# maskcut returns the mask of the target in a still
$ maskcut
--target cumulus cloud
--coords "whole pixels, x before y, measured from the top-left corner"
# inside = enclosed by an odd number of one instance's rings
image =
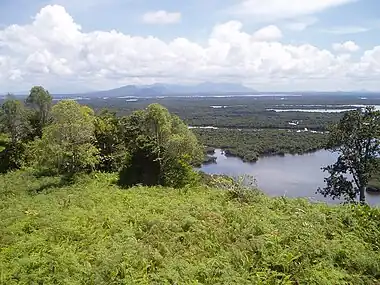
[[[254,33],[253,38],[259,41],[275,41],[281,39],[283,35],[282,36],[282,32],[277,26],[273,25],[269,25],[259,30]]]
[[[158,10],[160,11],[154,11],[145,13],[143,16],[143,22],[150,24],[172,24],[180,22],[181,18],[181,13],[177,12],[169,12],[162,10]]]
[[[0,84],[2,91],[27,90],[31,85],[40,84],[53,89],[64,87],[72,89],[78,88],[105,89],[124,84],[148,84],[158,82],[191,82],[212,81],[241,82],[259,88],[276,88],[286,89],[301,88],[337,88],[352,87],[359,81],[352,78],[366,78],[378,84],[378,78],[380,74],[380,46],[364,52],[363,56],[355,62],[350,56],[335,54],[328,50],[319,48],[310,44],[293,45],[277,42],[283,33],[275,26],[268,26],[254,33],[248,33],[243,30],[243,24],[237,20],[215,25],[206,43],[200,44],[185,38],[177,38],[171,41],[165,41],[151,36],[145,37],[133,36],[114,31],[100,31],[84,32],[62,6],[46,6],[36,15],[29,25],[12,25],[0,30]]]
[[[320,12],[329,8],[340,6],[357,0],[293,0],[240,0],[239,4],[235,5],[229,9],[230,13],[241,15],[248,15],[253,16],[255,20],[270,21],[285,19],[290,19],[302,16],[311,15]]]
[[[355,42],[351,41],[347,41],[343,43],[335,43],[333,44],[333,48],[335,51],[342,52],[355,52],[359,50],[360,48]]]

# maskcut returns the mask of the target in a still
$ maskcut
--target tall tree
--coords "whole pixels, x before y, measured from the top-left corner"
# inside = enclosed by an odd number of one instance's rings
[[[29,132],[26,116],[26,111],[21,101],[14,99],[10,94],[2,105],[0,111],[0,133],[2,132],[6,133],[9,139],[2,142],[2,149],[0,153],[0,172],[4,173],[10,170],[19,169],[22,165],[24,161],[25,146],[23,142]]]
[[[124,132],[124,136],[130,159],[121,173],[120,179],[131,182],[126,184],[132,184],[141,183],[151,185],[156,184],[180,187],[186,182],[187,176],[192,174],[192,170],[191,165],[195,164],[201,161],[203,157],[203,151],[195,136],[181,120],[176,116],[171,115],[166,108],[158,104],[150,104],[146,110],[142,111],[137,111],[127,118],[122,120]]]
[[[94,111],[88,107],[79,105],[76,101],[70,100],[64,100],[55,105],[52,110],[53,123],[44,128],[42,138],[35,141],[32,145],[30,153],[35,159],[39,165],[51,170],[55,170],[59,173],[71,176],[77,172],[93,169],[98,161],[98,151],[93,144],[95,138],[94,133],[95,128],[94,123]]]
[[[325,196],[330,196],[334,199],[343,197],[347,201],[352,202],[356,200],[358,195],[360,203],[365,203],[365,193],[371,175],[377,166],[380,153],[380,112],[371,107],[367,107],[364,111],[358,110],[346,113],[339,123],[334,126],[330,134],[327,149],[339,154],[337,162],[332,165],[325,167],[324,171],[328,172],[330,176],[324,180],[328,185],[322,189],[317,191]]]
[[[123,142],[121,129],[119,119],[116,114],[107,110],[103,110],[95,119],[95,130],[96,146],[99,150],[100,159],[96,169],[107,172],[114,172],[119,170],[122,164],[123,159],[125,154],[125,150]]]
[[[19,100],[12,98],[12,95],[9,94],[8,97],[2,105],[1,107],[0,118],[1,125],[3,130],[2,131],[6,133],[10,136],[11,142],[12,145],[16,145],[26,135],[27,131],[27,126],[25,109],[23,105]]]
[[[32,119],[33,124],[35,129],[35,133],[38,137],[42,137],[42,129],[49,123],[50,119],[50,114],[52,106],[52,97],[49,92],[40,86],[34,86],[30,91],[30,93],[25,102],[30,105],[35,109],[35,113]]]

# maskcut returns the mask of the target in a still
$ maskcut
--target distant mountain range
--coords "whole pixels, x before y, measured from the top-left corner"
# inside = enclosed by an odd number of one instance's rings
[[[219,95],[244,95],[267,94],[279,94],[279,92],[260,92],[240,84],[228,83],[219,83],[206,82],[195,85],[163,84],[141,85],[128,85],[113,89],[101,91],[63,93],[51,92],[55,98],[71,98],[75,97],[92,98],[99,98],[134,97],[149,97],[172,96],[186,96]],[[352,95],[364,95],[379,94],[379,92],[373,92],[365,90],[355,91],[301,91],[299,90],[295,92],[280,92],[280,94],[292,94],[315,95],[327,95],[331,94]],[[20,96],[24,96],[28,95],[29,91],[12,93],[13,95]],[[6,94],[0,94],[0,99],[5,98]]]
[[[129,85],[110,90],[91,92],[79,94],[74,94],[87,97],[112,97],[135,96],[159,96],[190,95],[213,94],[244,94],[256,92],[255,90],[239,84],[225,83],[214,83],[207,82],[196,85],[184,85],[164,84],[142,85]]]

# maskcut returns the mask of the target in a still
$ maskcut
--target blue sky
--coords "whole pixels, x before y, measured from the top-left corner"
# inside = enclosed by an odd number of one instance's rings
[[[211,0],[207,1],[141,0],[0,0],[0,91],[14,91],[18,88],[26,88],[31,84],[44,84],[53,89],[82,90],[111,88],[125,84],[148,84],[156,82],[195,83],[206,80],[238,82],[264,90],[287,90],[294,88],[316,90],[361,89],[380,90],[380,37],[380,0]],[[48,32],[56,30],[56,37]],[[26,34],[30,41],[25,40]]]

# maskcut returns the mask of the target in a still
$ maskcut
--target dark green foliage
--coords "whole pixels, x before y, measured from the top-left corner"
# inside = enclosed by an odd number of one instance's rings
[[[202,149],[194,135],[180,119],[176,116],[171,115],[168,110],[157,104],[152,104],[144,111],[137,111],[130,116],[125,118],[121,121],[128,156],[120,173],[119,184],[125,186],[129,186],[138,184],[147,185],[162,185],[176,187],[182,187],[194,181],[195,175],[191,165],[199,164],[202,159]]]
[[[0,115],[0,173],[4,173],[13,170],[18,169],[24,164],[25,150],[24,141],[27,137],[29,133],[29,126],[26,117],[26,111],[22,103],[10,96],[8,97],[1,106]],[[1,134],[2,131],[6,134]]]
[[[96,165],[97,170],[107,172],[115,172],[119,171],[122,166],[123,160],[125,157],[125,144],[123,138],[121,126],[119,120],[120,120],[116,115],[116,114],[107,110],[103,110],[95,119],[95,144],[99,152],[99,162],[97,166]]]
[[[287,153],[296,154],[301,154],[318,150],[324,148],[327,141],[327,135],[319,133],[311,133],[282,130],[242,130],[216,129],[193,129],[194,132],[202,143],[208,146],[222,149],[226,151],[226,155],[237,156],[248,162],[256,161],[260,156],[271,155],[282,155]]]
[[[0,133],[0,152],[4,150],[8,144],[9,143],[9,139],[7,135],[5,134]]]
[[[10,94],[4,102],[1,107],[0,114],[0,132],[3,132],[9,135],[10,140],[10,144],[16,144],[23,140],[27,136],[29,131],[29,127],[26,118],[26,111],[22,102],[16,99],[14,99]]]
[[[364,112],[360,111],[354,111],[346,113],[339,123],[333,128],[329,138],[328,147],[331,151],[340,153],[338,159],[335,164],[325,167],[324,171],[328,172],[330,176],[325,179],[327,186],[317,191],[325,196],[331,196],[333,199],[343,197],[349,202],[354,202],[358,195],[360,203],[365,203],[365,192],[372,175],[378,166],[380,151],[380,112],[368,107]]]
[[[10,144],[6,145],[4,149],[0,152],[0,173],[6,173],[6,172],[14,170],[19,169],[22,167],[25,160],[25,145],[22,143],[18,143],[14,144]]]
[[[374,169],[373,173],[371,175],[370,182],[369,180],[368,186],[380,193],[380,162],[378,162],[378,167]]]
[[[126,102],[125,99],[117,98],[110,98],[106,100],[95,98],[85,103],[90,105],[96,110],[100,110],[105,107],[114,110],[120,115],[128,115],[136,110],[143,109],[153,103],[158,102],[167,108],[172,114],[176,114],[187,124],[191,126],[211,126],[236,129],[236,128],[249,129],[259,128],[272,129],[301,129],[308,128],[313,130],[326,131],[331,123],[337,123],[342,116],[342,113],[280,112],[268,111],[268,109],[296,109],[300,108],[315,109],[322,109],[326,108],[335,109],[350,109],[350,104],[357,105],[364,102],[355,96],[331,95],[324,96],[321,94],[298,97],[288,97],[284,99],[279,96],[273,97],[253,97],[247,96],[237,97],[199,98],[195,97],[189,98],[178,98],[174,97],[160,98],[135,98],[139,101],[133,102]],[[375,97],[371,98],[369,97],[365,104],[379,104],[380,100]],[[289,122],[298,122],[296,126],[289,125]],[[220,108],[212,108],[212,106],[220,106]]]
[[[161,187],[155,188],[138,187],[123,191],[113,184],[114,175],[94,174],[92,179],[81,180],[70,186],[61,186],[59,178],[51,177],[36,178],[29,173],[18,172],[0,176],[0,262],[1,282],[8,285],[19,284],[181,284],[237,284],[306,284],[325,285],[338,284],[375,285],[380,283],[380,210],[363,206],[330,206],[310,203],[303,199],[269,198],[261,194],[231,196],[229,192],[204,187],[175,190]]]
[[[130,187],[134,185],[141,184],[147,186],[152,186],[160,184],[160,165],[155,154],[154,155],[155,145],[151,141],[147,141],[143,142],[140,137],[139,145],[140,143],[141,145],[132,150],[130,155],[127,155],[125,159],[124,164],[119,174],[119,184],[125,187]]]

